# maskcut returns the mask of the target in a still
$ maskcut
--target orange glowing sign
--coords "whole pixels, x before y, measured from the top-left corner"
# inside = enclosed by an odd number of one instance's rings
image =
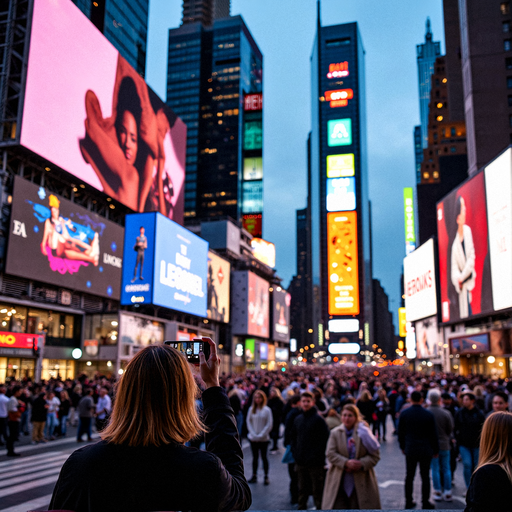
[[[352,212],[327,213],[328,265],[328,283],[329,315],[359,315],[359,286],[358,263],[357,222],[357,212]]]
[[[258,111],[262,110],[262,105],[263,101],[262,97],[262,93],[258,93],[254,94],[249,94],[244,97],[244,111]]]
[[[340,107],[344,107],[348,105],[348,100],[353,99],[354,94],[352,89],[343,89],[341,90],[334,90],[326,91],[324,95],[325,97],[325,101],[329,101],[331,108]]]
[[[327,78],[336,78],[345,77],[349,75],[348,63],[349,62],[346,61],[339,63],[331,63],[329,66],[329,71],[327,74]]]

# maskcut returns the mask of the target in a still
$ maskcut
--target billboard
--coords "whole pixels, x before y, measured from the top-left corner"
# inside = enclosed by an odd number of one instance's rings
[[[251,157],[249,158],[244,158],[243,163],[243,179],[247,181],[254,180],[259,180],[263,179],[263,157]]]
[[[406,312],[406,308],[401,306],[398,310],[399,328],[399,336],[405,338],[407,334],[407,327]]]
[[[343,154],[331,155],[327,156],[327,178],[331,178],[350,177],[355,175],[355,160],[353,152],[348,154]]]
[[[443,322],[456,321],[493,310],[492,300],[490,259],[488,247],[488,235],[484,175],[483,171],[467,181],[437,204],[437,218],[441,305]]]
[[[263,125],[261,120],[249,120],[244,122],[244,127],[243,150],[262,150],[263,136],[262,132],[263,130]]]
[[[7,348],[32,349],[36,351],[41,348],[44,344],[44,335],[32,334],[27,334],[11,332],[0,332],[0,348]]]
[[[493,356],[500,357],[510,357],[512,354],[512,329],[501,329],[499,330],[493,330],[489,333],[490,339],[490,351]]]
[[[327,250],[328,262],[328,293],[329,315],[359,315],[359,289],[358,264],[357,217],[357,212],[344,212],[342,213],[327,213],[327,236],[328,246]]]
[[[253,238],[251,241],[251,245],[253,256],[260,261],[274,269],[276,262],[276,250],[274,244],[260,238]]]
[[[280,341],[288,342],[290,338],[290,313],[291,295],[282,289],[274,289],[272,294],[273,310],[273,340]]]
[[[208,255],[207,302],[207,318],[225,323],[229,323],[230,280],[230,270],[231,266],[229,262],[218,256],[209,250]]]
[[[352,145],[352,123],[351,119],[338,119],[328,121],[327,129],[328,133],[328,146],[330,147],[348,145]]]
[[[489,238],[489,248],[491,267],[493,305],[494,310],[498,310],[512,307],[512,184],[512,149],[509,148],[485,168],[485,184],[488,222]]]
[[[416,245],[415,220],[414,213],[414,206],[413,189],[409,187],[404,189],[404,210],[406,253],[407,256],[409,254],[416,249]]]
[[[478,354],[484,352],[489,352],[489,336],[487,332],[482,334],[469,335],[451,338],[451,354]]]
[[[234,335],[249,335],[267,338],[269,337],[269,283],[252,272],[246,271],[235,271],[233,274],[233,280],[231,302],[232,319],[231,317],[232,331]]]
[[[34,3],[21,135],[21,144],[61,168],[135,211],[158,211],[179,223],[183,223],[186,126],[158,97],[137,73],[74,4],[68,0],[39,0]]]
[[[434,316],[420,321],[415,322],[416,346],[417,358],[432,359],[439,357],[439,345],[440,339],[438,330],[437,317]]]
[[[171,220],[158,213],[144,213],[126,216],[125,235],[124,245],[126,258],[123,267],[123,278],[121,300],[122,304],[150,303],[171,309],[199,316],[206,317],[207,301],[207,283],[208,243]]]
[[[9,241],[7,253],[6,273],[100,296],[119,299],[123,259],[123,228],[53,193],[44,187],[40,187],[19,177],[15,177],[14,186]]]
[[[437,314],[437,295],[435,273],[434,244],[434,240],[430,239],[404,259],[404,286],[406,317],[407,321],[411,322]]]
[[[356,210],[356,186],[354,177],[345,177],[341,178],[327,179],[327,187],[326,208],[328,212],[347,211]]]
[[[262,213],[256,214],[243,214],[243,228],[250,233],[253,237],[260,238],[262,237]]]
[[[263,208],[263,183],[260,179],[260,181],[251,181],[243,183],[243,191],[242,210],[244,214],[249,213],[258,213],[262,212]]]

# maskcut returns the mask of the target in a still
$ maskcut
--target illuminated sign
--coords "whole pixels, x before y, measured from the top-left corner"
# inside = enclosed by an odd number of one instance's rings
[[[333,355],[357,355],[360,351],[360,347],[359,343],[353,342],[345,342],[341,343],[330,343],[328,347],[329,353]]]
[[[343,178],[339,178],[327,179],[327,185],[326,208],[328,212],[343,211],[350,211],[356,209],[356,202],[355,179],[354,177],[347,177]]]
[[[287,348],[282,348],[276,347],[275,350],[275,360],[278,361],[283,362],[287,362],[289,359],[289,349]]]
[[[249,232],[252,236],[257,238],[261,238],[262,234],[262,213],[256,214],[243,214],[243,228]]]
[[[403,194],[404,196],[404,205],[405,227],[406,254],[409,254],[416,249],[415,223],[414,212],[414,208],[413,189],[409,187],[410,188],[404,188]]]
[[[415,329],[409,321],[406,327],[407,332],[405,345],[406,347],[406,357],[409,359],[415,359],[417,354],[416,351],[416,342]]]
[[[243,213],[258,213],[262,212],[263,208],[263,183],[260,179],[260,181],[254,181],[244,182],[242,190],[243,190],[242,210]]]
[[[37,350],[44,345],[44,335],[28,334],[17,333],[7,332],[0,332],[0,348],[15,348],[32,349]]]
[[[260,361],[267,361],[269,357],[269,347],[268,343],[260,343],[259,350],[260,348]]]
[[[231,266],[229,262],[210,251],[208,253],[208,278],[207,283],[208,287],[207,306],[207,318],[225,323],[229,322],[230,281],[230,270]]]
[[[331,79],[332,78],[340,78],[344,77],[349,76],[349,68],[348,63],[349,62],[345,61],[340,63],[331,63],[329,66],[329,71],[327,74],[327,78]]]
[[[249,158],[244,158],[243,163],[243,179],[247,181],[256,180],[261,180],[263,177],[263,161],[262,157],[253,157]]]
[[[352,145],[352,119],[339,119],[337,120],[332,120],[328,121],[328,146],[331,147],[335,146]]]
[[[350,153],[351,154],[345,154],[331,155],[327,156],[327,177],[329,178],[350,177],[355,175],[355,167],[354,154]]]
[[[340,90],[334,90],[326,91],[324,95],[326,101],[330,102],[330,107],[333,108],[340,107],[344,107],[348,105],[348,100],[353,99],[354,95],[352,89],[342,89]]]
[[[402,307],[398,309],[399,327],[399,336],[402,337],[406,337],[407,334],[406,327],[407,322],[406,317],[406,307]]]
[[[328,328],[330,332],[334,333],[338,333],[359,332],[359,319],[336,319],[334,320],[328,320]]]
[[[244,125],[244,129],[243,150],[258,150],[262,149],[262,121],[259,120],[255,121],[246,121]]]
[[[260,238],[253,238],[251,241],[252,252],[254,257],[265,264],[274,269],[276,262],[276,252],[274,244],[264,240]]]
[[[358,264],[357,221],[357,212],[345,212],[343,213],[327,213],[328,267],[328,283],[329,315],[359,315],[359,287]]]
[[[244,101],[244,111],[262,111],[262,93],[258,93],[256,94],[250,94],[245,96]]]
[[[255,340],[253,339],[246,339],[245,342],[245,350],[246,362],[253,362],[255,358]]]
[[[289,326],[290,322],[290,315],[291,295],[281,288],[279,287],[272,292],[273,311],[273,339],[279,341],[288,342],[290,337],[290,330]]]

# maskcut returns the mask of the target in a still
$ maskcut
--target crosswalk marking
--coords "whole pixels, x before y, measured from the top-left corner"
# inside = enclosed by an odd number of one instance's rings
[[[18,477],[22,475],[26,475],[32,473],[38,473],[32,476],[45,476],[39,471],[44,470],[53,470],[59,472],[62,466],[64,461],[62,460],[51,464],[42,464],[35,466],[25,468],[20,471],[17,470],[15,473]],[[13,478],[4,478],[8,475],[2,475],[0,478],[0,488],[2,488],[13,483],[18,483],[13,481]],[[23,476],[22,478],[18,478],[19,481],[27,480],[28,476]]]
[[[0,489],[0,498],[32,489],[46,485],[48,485],[56,482],[58,476],[57,474],[40,479],[35,480],[22,484],[3,489]]]
[[[17,484],[21,484],[23,482],[27,480],[27,476],[17,476],[8,479],[2,480],[0,484],[0,493],[3,492],[1,489]],[[57,480],[57,477],[60,472],[60,468],[53,468],[37,472],[37,477],[43,477],[51,475],[54,475],[54,480]]]
[[[40,509],[49,505],[52,495],[53,494],[47,494],[47,495],[22,503],[4,509],[0,509],[3,512],[25,512],[29,510]]]
[[[3,478],[5,473],[9,473],[18,472],[18,470],[28,468],[34,468],[34,470],[38,469],[41,467],[47,467],[48,463],[58,462],[61,466],[70,455],[66,454],[56,456],[30,462],[25,462],[15,465],[7,467],[0,468],[0,478]]]
[[[9,466],[10,467],[17,465],[21,463],[33,461],[37,459],[46,459],[53,456],[62,454],[64,452],[58,452],[47,452],[46,453],[22,458],[20,459],[11,459],[0,463],[0,468]]]

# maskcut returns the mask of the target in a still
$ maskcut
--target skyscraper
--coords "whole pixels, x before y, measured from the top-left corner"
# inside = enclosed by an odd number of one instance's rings
[[[247,228],[252,229],[252,234],[261,236],[261,219],[263,204],[262,127],[262,77],[263,57],[241,16],[236,16],[214,21],[212,27],[206,27],[199,23],[185,24],[169,31],[167,102],[188,126],[185,193],[185,223],[191,225],[209,220],[230,217],[238,222],[245,218]]]
[[[440,42],[433,41],[433,34],[431,28],[430,18],[427,18],[426,26],[425,43],[417,45],[417,56],[418,76],[419,88],[420,116],[422,143],[422,147],[426,148],[428,144],[428,119],[431,83],[431,76],[433,72],[436,58],[441,55]]]
[[[364,48],[357,24],[353,23],[323,27],[319,21],[311,58],[312,87],[311,194],[313,265],[313,286],[317,291],[323,325],[329,332],[331,342],[344,338],[356,342],[364,337],[366,343],[370,343],[372,328],[372,299],[370,225],[368,190]],[[318,343],[323,343],[320,329]]]
[[[414,127],[414,139],[415,161],[416,179],[416,183],[419,183],[421,180],[421,164],[423,160],[423,148],[421,130],[421,124]]]
[[[121,54],[137,71],[141,76],[145,75],[147,43],[149,0],[72,0],[80,9],[117,49]]]
[[[230,0],[184,0],[183,3],[182,20],[182,24],[185,24],[198,22],[205,26],[211,26],[214,20],[225,18],[230,16]]]

